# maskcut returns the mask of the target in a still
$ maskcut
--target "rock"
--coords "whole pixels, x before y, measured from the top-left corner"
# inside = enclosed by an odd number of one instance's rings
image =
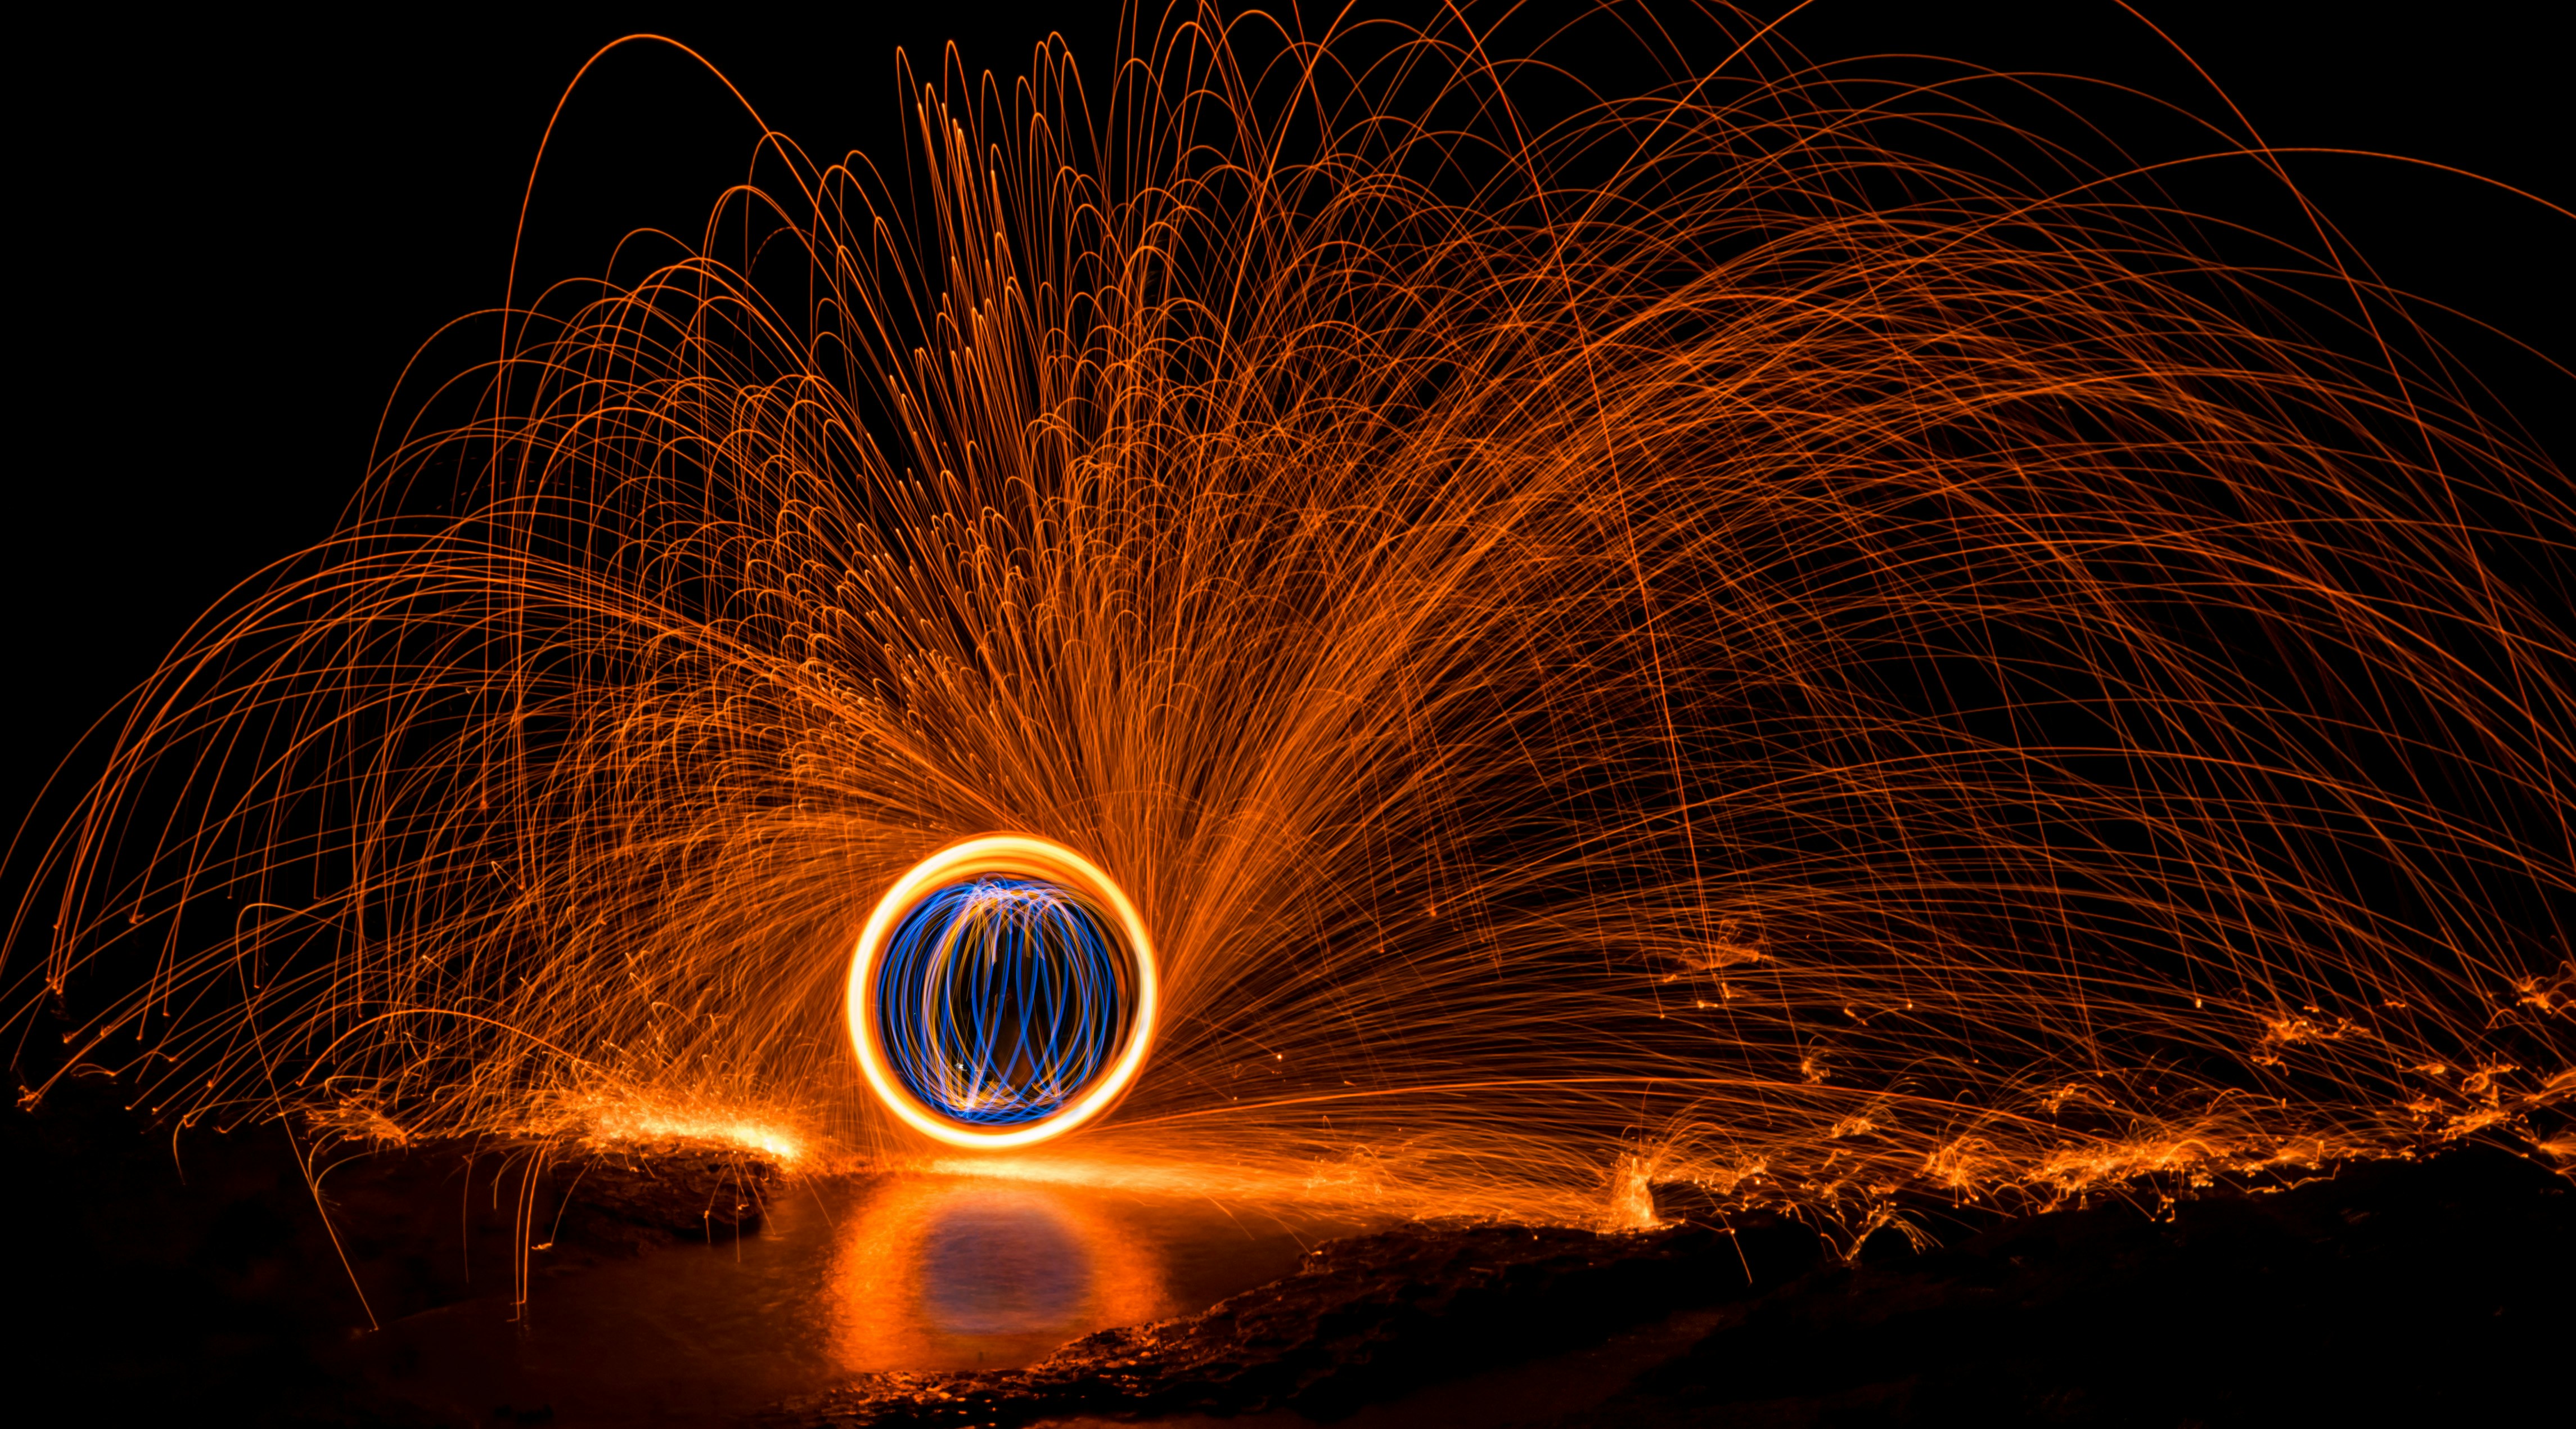
[[[2124,1203],[2006,1220],[1957,1245],[1880,1263],[1865,1241],[1858,1266],[1829,1265],[1748,1304],[1681,1358],[1639,1376],[1625,1393],[1556,1429],[1660,1429],[1738,1423],[2510,1422],[2503,1410],[2540,1383],[2576,1333],[2566,1288],[2576,1276],[2576,1200],[2564,1178],[2498,1149],[2468,1149],[2423,1162],[2360,1163],[2273,1195],[2215,1195],[2179,1202],[2162,1222]]]
[[[1918,1251],[1913,1239],[1896,1225],[1878,1227],[1862,1239],[1855,1251],[1855,1258],[1864,1264],[1875,1266],[1892,1265],[1915,1257]]]
[[[738,1153],[687,1147],[593,1149],[560,1156],[551,1164],[548,1186],[560,1203],[557,1242],[638,1248],[685,1239],[726,1239],[756,1230],[764,1214],[766,1198],[779,1168],[763,1160]]]
[[[1750,1287],[1734,1237],[1699,1225],[1627,1234],[1492,1224],[1427,1224],[1327,1243],[1311,1253],[1300,1273],[1179,1320],[1094,1333],[1027,1370],[932,1376],[881,1376],[844,1390],[785,1405],[765,1422],[780,1425],[874,1426],[1019,1423],[1076,1412],[1237,1414],[1284,1406],[1317,1418],[1333,1418],[1429,1381],[1574,1347],[1684,1305],[1745,1293]],[[1780,1258],[1770,1241],[1761,1241],[1758,1264]]]
[[[474,1298],[509,1299],[527,1241],[553,1243],[531,1263],[538,1276],[684,1239],[723,1239],[756,1227],[772,1169],[759,1160],[673,1148],[538,1158],[528,1146],[444,1142],[319,1155],[320,1204],[301,1169],[314,1143],[276,1122],[254,1122],[230,1132],[157,1126],[112,1081],[72,1077],[34,1106],[0,1112],[0,1148],[12,1223],[31,1229],[13,1272],[25,1298],[48,1307],[19,1338],[24,1357],[69,1383],[105,1386],[88,1417],[115,1422],[192,1422],[214,1406],[262,1405],[269,1423],[403,1423],[404,1404],[374,1397],[346,1362],[352,1334]]]
[[[1688,1181],[1651,1182],[1649,1190],[1658,1220],[1712,1230],[1727,1237],[1734,1250],[1739,1278],[1727,1288],[1733,1294],[1772,1288],[1808,1271],[1825,1253],[1825,1241],[1814,1228],[1778,1210],[1732,1204],[1707,1187]]]
[[[396,1315],[507,1287],[493,1281],[499,1267],[515,1266],[523,1249],[536,1248],[543,1266],[563,1265],[587,1256],[624,1256],[685,1241],[724,1240],[756,1230],[777,1168],[757,1158],[687,1146],[588,1148],[438,1140],[388,1148],[341,1162],[326,1175],[323,1188],[335,1230],[356,1260],[369,1264],[370,1295],[390,1275],[390,1303]]]
[[[1722,1217],[1709,1206],[1662,1231],[1625,1237],[1501,1226],[1422,1226],[1324,1245],[1301,1273],[1182,1320],[1091,1335],[1024,1372],[880,1377],[771,1412],[771,1426],[1017,1425],[1060,1415],[1240,1414],[1280,1406],[1326,1420],[1446,1378],[1535,1361],[1681,1307],[1716,1305],[1711,1333],[1594,1409],[1545,1421],[1554,1429],[1667,1429],[1714,1424],[2383,1422],[2392,1409],[2424,1422],[2457,1422],[2462,1405],[2497,1423],[2517,1393],[2541,1382],[2576,1328],[2563,1302],[2576,1262],[2576,1200],[2564,1179],[2503,1151],[2469,1149],[2424,1162],[2355,1165],[2272,1194],[2220,1193],[2178,1203],[2160,1220],[2128,1201],[2019,1217],[1966,1211],[1940,1229],[1953,1243],[1917,1250],[1902,1231],[1883,1227],[1846,1263],[1795,1222],[1737,1211],[1733,1237],[1697,1221]]]

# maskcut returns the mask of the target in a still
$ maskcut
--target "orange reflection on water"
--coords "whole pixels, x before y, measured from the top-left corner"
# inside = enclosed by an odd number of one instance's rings
[[[840,1229],[827,1294],[833,1356],[846,1370],[858,1372],[1011,1366],[1028,1363],[1092,1329],[1164,1319],[1175,1311],[1161,1263],[1097,1194],[1041,1183],[904,1176],[884,1180]]]

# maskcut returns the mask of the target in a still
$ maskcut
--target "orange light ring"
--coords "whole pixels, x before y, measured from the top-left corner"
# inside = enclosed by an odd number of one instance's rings
[[[1159,983],[1156,960],[1143,921],[1124,892],[1098,866],[1062,845],[1029,835],[988,835],[947,846],[911,867],[879,900],[860,934],[850,973],[844,1008],[864,1079],[884,1104],[915,1130],[953,1146],[993,1150],[1028,1146],[1065,1134],[1107,1112],[1131,1087],[1149,1054],[1158,1019]],[[1040,1121],[992,1131],[963,1125],[925,1105],[896,1077],[885,1056],[871,987],[888,942],[901,919],[919,900],[940,888],[986,874],[1003,874],[1055,883],[1093,900],[1112,915],[1134,958],[1137,978],[1134,1023],[1122,1051],[1110,1068],[1063,1109]]]

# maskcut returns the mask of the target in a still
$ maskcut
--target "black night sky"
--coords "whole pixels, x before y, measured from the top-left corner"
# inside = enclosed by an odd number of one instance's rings
[[[23,479],[7,595],[22,620],[21,669],[46,673],[20,708],[23,781],[151,666],[191,619],[254,569],[323,537],[361,475],[387,393],[420,341],[448,319],[499,300],[531,156],[565,81],[598,46],[624,32],[663,33],[698,48],[811,154],[886,147],[897,135],[896,49],[928,71],[951,40],[971,72],[1013,73],[1050,29],[1084,58],[1116,50],[1116,6],[973,6],[939,17],[903,6],[754,20],[727,8],[603,7],[570,13],[343,17],[324,28],[247,17],[70,30],[46,58],[55,87],[22,160],[32,186],[29,289],[46,336],[28,404],[59,476]],[[2147,6],[2275,145],[2381,150],[2459,167],[2566,205],[2576,185],[2562,131],[2566,89],[2545,6],[2479,3],[2415,13],[2261,0]],[[569,113],[535,202],[527,270],[547,278],[594,272],[619,236],[648,224],[694,233],[719,187],[739,176],[755,132],[723,90],[682,57],[643,48],[603,68]],[[2291,172],[2392,283],[2491,322],[2564,363],[2569,317],[2565,234],[2537,207],[2468,181],[2359,159],[2297,159]],[[2191,72],[2111,3],[1863,4],[1813,5],[1786,29],[1813,57],[1906,52],[2115,80],[2206,106]],[[2551,390],[2527,357],[2464,350],[2504,397]],[[2565,403],[2541,398],[2514,407],[2566,463]]]
[[[100,757],[78,740],[228,589],[328,535],[365,473],[379,418],[407,360],[440,323],[500,300],[532,156],[566,82],[596,48],[624,33],[656,32],[695,47],[812,156],[901,143],[897,51],[931,79],[951,41],[966,72],[1012,76],[1050,30],[1104,71],[1122,32],[1115,3],[1063,5],[649,6],[55,19],[23,44],[20,146],[21,431],[0,596],[14,613],[13,760],[0,793],[41,840]],[[1998,1382],[2036,1371],[1988,1347],[2008,1339],[2077,1366],[2061,1399],[2014,1401],[2034,1421],[2201,1423],[2188,1369],[2171,1396],[2127,1399],[2106,1387],[2139,1369],[2100,1345],[2124,1336],[2157,1355],[2194,1354],[2171,1325],[2205,1315],[2208,1334],[2257,1334],[2309,1315],[2279,1353],[2346,1379],[2308,1399],[2207,1389],[2216,1422],[2370,1410],[2380,1387],[2349,1376],[2369,1360],[2487,1354],[2468,1304],[2536,1304],[2566,1271],[2564,1179],[2485,1162],[2305,1194],[2153,1245],[2107,1220],[2005,1230],[1964,1221],[1940,1265],[1879,1245],[1878,1276],[1915,1275],[1930,1310],[1896,1330],[1789,1250],[1770,1268],[1752,1238],[1746,1274],[1796,1288],[1757,1321],[1763,1366],[1674,1361],[1634,1423],[1933,1422],[1936,1412],[1879,1392],[1855,1362],[1918,1366],[1945,1355]],[[2376,8],[2298,0],[2137,0],[2277,148],[2325,147],[2409,155],[2576,208],[2566,43],[2548,6],[2511,3]],[[154,1231],[119,1249],[65,1198],[106,1198],[139,1224],[199,1192],[169,1181],[167,1151],[101,1144],[96,1156],[57,1139],[11,1174],[19,1235],[68,1224],[20,1306],[129,1347],[95,1355],[174,1407],[203,1374],[213,1421],[377,1423],[378,1408],[328,1410],[333,1374],[303,1353],[334,1291],[281,1299]],[[2389,284],[2466,314],[2428,327],[2564,468],[2576,468],[2576,405],[2563,364],[2576,363],[2576,221],[2472,178],[2360,157],[2297,155],[2288,172]],[[695,236],[717,191],[742,173],[758,131],[713,77],[670,49],[635,45],[604,62],[566,112],[534,192],[520,286],[599,271],[621,234],[649,226]],[[2185,62],[2111,0],[1820,0],[1784,26],[1809,56],[1925,55],[2123,83],[2215,115],[2221,104]],[[1666,1294],[1659,1268],[1549,1263],[1533,1309],[1491,1310],[1495,1323],[1538,1324]],[[2459,1314],[2417,1334],[2356,1338],[2335,1307],[2457,1297]],[[2215,176],[2187,187],[2206,212],[2276,226],[2276,193]],[[140,1402],[85,1386],[28,1422],[136,1422]],[[1710,1384],[1764,1373],[1785,1418],[1733,1418]],[[1438,1253],[1502,1265],[1538,1253],[1461,1233]],[[1325,1418],[1407,1387],[1360,1378],[1346,1398],[1294,1401]],[[1417,1245],[1351,1274],[1427,1277]],[[20,1367],[12,1402],[32,1404],[69,1380]],[[1472,1394],[1435,1411],[1465,1425],[1509,1418]],[[2012,1312],[1965,1307],[1968,1284],[2023,1297]],[[247,1305],[238,1344],[208,1349],[235,1299]],[[1051,1403],[1067,1412],[1117,1409],[1079,1385]],[[512,1400],[482,1422],[540,1422],[550,1413]],[[16,986],[39,939],[23,934],[0,985]],[[818,1408],[796,1423],[984,1422],[833,1416]],[[9,907],[25,892],[23,858],[0,870]],[[2513,1373],[2539,1392],[2564,1370],[2526,1363]],[[262,1421],[264,1375],[295,1386]],[[1412,18],[1429,7],[1361,2],[1359,12]],[[1541,3],[1513,21],[1531,35],[1560,7]],[[2430,1394],[2431,1372],[2416,1367],[2398,1388]],[[2516,1319],[2526,1351],[2551,1333]],[[1905,1385],[1950,1384],[1919,1367]]]

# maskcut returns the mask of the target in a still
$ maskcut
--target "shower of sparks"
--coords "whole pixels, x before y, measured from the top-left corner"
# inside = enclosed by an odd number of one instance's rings
[[[1582,73],[1636,85],[1553,123],[1516,108],[1516,79],[1454,18],[1399,43],[1174,25],[1102,90],[1050,45],[1018,88],[917,86],[910,169],[816,161],[774,133],[693,248],[639,234],[602,279],[518,296],[480,367],[426,363],[346,528],[199,627],[109,725],[112,763],[42,859],[11,948],[40,953],[16,1028],[67,1007],[73,1062],[133,1073],[152,1107],[182,1119],[299,1115],[354,1136],[707,1137],[780,1156],[905,1158],[932,1145],[855,1063],[850,950],[885,893],[927,854],[999,829],[1080,853],[1131,899],[1162,979],[1153,1057],[1082,1132],[1082,1167],[1181,1165],[1312,1193],[1636,1224],[1675,1176],[1865,1226],[1900,1189],[2042,1200],[2156,1171],[2186,1177],[2509,1134],[2566,1157],[2545,1109],[2570,1098],[2571,642],[2543,588],[2576,526],[2548,458],[2473,406],[2406,306],[2314,229],[2217,258],[2141,167],[1978,107],[1979,75],[1915,86],[1730,43]]]

